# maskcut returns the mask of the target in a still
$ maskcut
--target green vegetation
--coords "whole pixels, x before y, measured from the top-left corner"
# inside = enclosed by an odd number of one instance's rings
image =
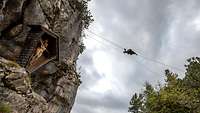
[[[132,98],[130,102],[129,112],[134,113],[200,113],[200,58],[196,57],[197,58],[192,57],[194,58],[187,59],[188,63],[189,64],[185,65],[186,69],[185,77],[182,79],[178,78],[178,75],[168,70],[165,71],[165,75],[166,77],[164,86],[158,85],[160,87],[157,89],[150,84],[146,83],[144,91],[141,93],[135,93]]]
[[[0,106],[0,113],[11,113],[12,110],[11,109],[10,105],[5,103],[2,103],[1,101]]]
[[[80,20],[81,18],[81,22],[82,30],[84,29],[88,29],[89,25],[94,21],[93,17],[89,9],[88,8],[88,2],[92,0],[70,0],[70,3],[72,7],[80,12],[79,17]],[[79,53],[82,54],[86,47],[85,46],[82,41],[80,41],[81,43],[79,45]],[[85,34],[82,34],[82,37],[85,37]]]
[[[75,6],[75,10],[76,8],[79,12],[80,10],[80,15],[79,16],[81,17],[79,17],[82,21],[83,30],[85,27],[85,29],[89,29],[88,28],[90,24],[90,23],[94,21],[93,16],[91,14],[90,10],[88,8],[88,2],[92,0],[80,0],[82,1],[76,0],[72,0],[69,2],[73,5],[71,6]]]

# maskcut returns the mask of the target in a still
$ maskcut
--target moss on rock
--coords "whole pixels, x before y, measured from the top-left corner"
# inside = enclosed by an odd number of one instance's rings
[[[0,105],[0,113],[11,113],[12,109],[11,111],[11,107],[10,104],[1,102]]]

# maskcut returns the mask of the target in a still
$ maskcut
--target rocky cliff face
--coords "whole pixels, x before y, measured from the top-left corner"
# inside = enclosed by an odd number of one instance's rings
[[[13,113],[69,113],[73,105],[75,98],[78,86],[80,85],[80,81],[79,76],[76,71],[76,61],[79,54],[82,49],[82,44],[80,40],[82,30],[87,23],[83,20],[84,18],[83,12],[81,8],[87,8],[80,5],[85,2],[78,0],[1,0],[0,3],[0,98],[1,102],[0,103],[8,105]],[[59,57],[60,61],[53,60],[41,67],[36,71],[32,73],[28,73],[25,68],[22,67],[16,63],[17,59],[24,57],[19,57],[25,45],[27,38],[31,31],[33,25],[38,25],[42,26],[58,35],[60,38],[59,53]]]

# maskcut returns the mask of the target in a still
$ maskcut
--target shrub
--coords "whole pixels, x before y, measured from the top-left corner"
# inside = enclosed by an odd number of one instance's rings
[[[74,5],[76,9],[80,11],[80,16],[79,14],[81,21],[82,19],[82,23],[83,29],[88,29],[88,28],[90,24],[90,23],[94,21],[93,16],[91,14],[90,10],[88,8],[88,2],[91,0],[80,0],[82,1],[77,0],[74,0],[70,1],[73,7]]]

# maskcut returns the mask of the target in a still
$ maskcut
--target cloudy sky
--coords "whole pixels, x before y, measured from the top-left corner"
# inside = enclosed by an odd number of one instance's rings
[[[199,56],[200,40],[200,0],[92,0],[89,5],[95,20],[90,27],[89,31],[85,31],[88,38],[83,40],[87,48],[83,54],[79,58],[78,63],[78,67],[82,66],[79,71],[82,73],[82,82],[83,82],[79,88],[75,104],[71,113],[127,113],[129,101],[134,92],[141,92],[145,81],[147,81],[155,85],[159,82],[163,83],[164,77],[164,69],[169,69],[181,75],[184,73],[184,65],[187,58],[194,56]],[[132,56],[124,55],[121,49],[98,37],[101,36],[108,40],[110,40],[125,48],[132,48],[141,55],[169,65],[171,66],[165,66],[142,58],[138,56]],[[173,67],[181,68],[179,70]],[[90,32],[94,32],[97,36]]]

